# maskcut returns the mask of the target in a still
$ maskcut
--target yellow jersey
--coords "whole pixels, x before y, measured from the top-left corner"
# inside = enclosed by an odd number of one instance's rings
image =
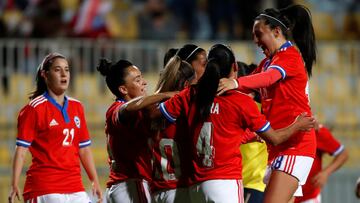
[[[265,142],[251,142],[253,143],[241,144],[240,148],[242,155],[242,170],[243,184],[244,188],[249,188],[264,192],[265,188],[265,184],[263,183],[263,179],[265,172],[267,164],[268,158],[267,148]]]

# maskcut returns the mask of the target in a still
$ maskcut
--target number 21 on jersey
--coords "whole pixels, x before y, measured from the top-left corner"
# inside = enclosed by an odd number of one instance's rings
[[[72,142],[74,138],[74,130],[72,127],[71,129],[65,128],[63,131],[64,136],[65,136],[63,141],[62,144],[64,146],[71,146],[72,144]]]

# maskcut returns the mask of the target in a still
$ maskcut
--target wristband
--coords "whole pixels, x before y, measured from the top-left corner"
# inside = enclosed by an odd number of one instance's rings
[[[235,88],[233,89],[237,89],[239,85],[236,79],[233,79],[233,81],[235,84]]]

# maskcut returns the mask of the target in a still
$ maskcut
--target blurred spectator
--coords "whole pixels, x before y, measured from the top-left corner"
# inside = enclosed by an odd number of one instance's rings
[[[360,9],[360,2],[358,1],[352,1],[354,2],[350,3],[347,9],[347,12],[344,18],[344,37],[347,39],[352,39],[359,40],[360,38],[360,17],[359,13]]]
[[[107,27],[110,35],[111,37],[125,39],[136,39],[138,36],[138,29],[137,14],[138,12],[136,6],[138,5],[129,1],[113,1],[113,5],[111,10],[108,14],[106,20]]]
[[[39,38],[56,37],[61,36],[64,28],[62,21],[62,8],[59,0],[50,0],[52,1],[44,0],[37,1],[28,1],[31,2],[28,6],[30,10],[30,16],[32,20],[33,26],[32,33],[31,37]]]
[[[0,37],[31,37],[40,38],[63,37],[84,37],[93,38],[104,37],[126,39],[153,39],[163,40],[186,39],[194,40],[219,39],[252,40],[252,20],[258,15],[260,9],[266,4],[271,4],[277,8],[282,8],[294,2],[294,0],[275,0],[271,1],[253,0],[245,3],[241,1],[231,0],[129,0],[124,1],[112,0],[0,0],[0,26],[3,22]],[[360,20],[359,16],[360,8],[359,0],[324,0],[327,2],[319,1],[307,1],[303,3],[308,5],[312,10],[314,22],[318,32],[325,35],[318,34],[318,39],[360,39]]]
[[[148,0],[145,5],[144,10],[140,13],[138,21],[140,30],[140,38],[143,39],[171,40],[176,39],[178,30],[178,24],[175,20],[173,16],[169,13],[166,7],[164,0]]]
[[[239,20],[240,28],[241,30],[238,37],[243,40],[252,40],[252,31],[253,23],[255,18],[260,12],[261,8],[262,0],[252,0],[250,1],[245,3],[241,1],[237,1],[237,8],[239,8],[240,9],[236,12]]]
[[[235,1],[231,0],[209,0],[208,3],[208,11],[211,27],[211,39],[233,39],[234,37],[234,25],[236,10],[236,6]]]
[[[189,39],[194,39],[197,31],[199,22],[198,23],[197,16],[197,1],[191,0],[169,0],[168,7],[169,5],[170,10],[173,12],[177,19],[179,24],[181,25],[181,31],[183,31],[187,34]]]
[[[21,24],[23,19],[23,14],[24,12],[18,9],[16,4],[15,1],[12,1],[8,0],[10,1],[5,1],[1,3],[1,20],[3,21],[4,29],[1,29],[2,33],[2,36],[6,37],[7,36],[18,37],[22,35],[20,34],[19,33],[19,28],[21,28]]]
[[[70,24],[70,36],[77,37],[95,38],[102,37],[109,37],[109,34],[106,23],[106,14],[111,10],[112,6],[112,2],[107,0],[83,0],[80,5],[77,12],[74,17],[72,22]]]

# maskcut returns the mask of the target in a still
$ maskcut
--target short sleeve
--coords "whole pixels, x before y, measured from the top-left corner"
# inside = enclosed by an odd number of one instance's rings
[[[31,144],[37,133],[37,116],[35,108],[31,106],[27,105],[20,112],[18,116],[17,133],[16,144],[17,146],[30,147]]]
[[[84,113],[84,109],[82,105],[80,103],[79,114],[80,119],[79,140],[79,148],[81,148],[86,147],[91,145],[91,142],[87,125]]]
[[[160,103],[159,108],[164,117],[170,122],[172,123],[176,122],[176,118],[180,116],[182,111],[188,106],[189,106],[190,88],[186,88],[178,94],[175,95],[175,96],[164,102]]]
[[[326,127],[323,126],[322,125],[316,133],[317,145],[317,149],[327,153],[333,156],[335,156],[342,152],[344,150],[344,146],[336,139],[334,137],[331,133]]]
[[[249,97],[250,98],[243,99],[244,103],[242,106],[245,108],[242,108],[244,121],[246,125],[246,126],[250,131],[258,133],[262,133],[265,132],[270,129],[270,122],[266,120],[265,116],[260,113],[257,106],[253,100]]]
[[[282,79],[284,79],[287,77],[292,77],[300,73],[298,71],[303,69],[305,72],[304,63],[302,60],[301,55],[294,49],[296,48],[293,48],[286,51],[280,52],[274,56],[274,57],[267,69],[274,69],[278,70],[281,74],[282,75]]]

